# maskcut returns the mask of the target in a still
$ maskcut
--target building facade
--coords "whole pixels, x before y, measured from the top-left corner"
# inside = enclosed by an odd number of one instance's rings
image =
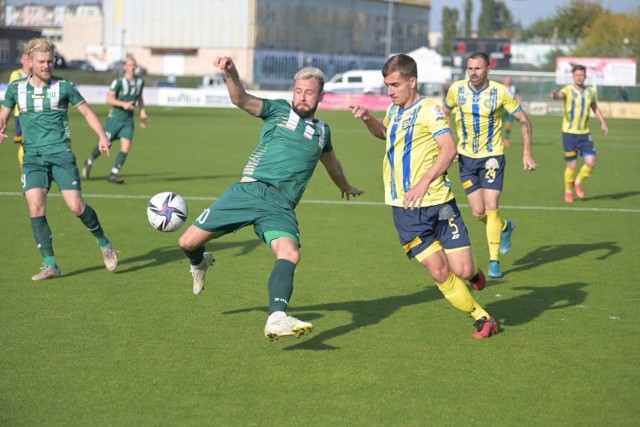
[[[408,52],[423,46],[428,46],[430,1],[421,0],[182,0],[177,7],[176,2],[167,0],[104,0],[104,44],[125,46],[151,73],[169,74],[206,74],[212,72],[211,63],[215,56],[231,55],[237,63],[243,79],[265,88],[280,88],[290,84],[292,76],[301,66],[317,66],[329,76],[348,69],[381,68],[389,52]]]
[[[424,0],[183,0],[104,0],[100,2],[89,0],[34,0],[20,1],[10,0],[7,6],[6,25],[41,29],[44,36],[55,41],[61,54],[67,59],[91,59],[97,50],[110,57],[131,54],[153,74],[202,75],[213,73],[211,62],[216,56],[228,55],[234,58],[244,80],[261,87],[275,89],[288,87],[295,72],[303,66],[315,66],[323,70],[327,76],[350,69],[379,69],[391,52],[407,52],[429,45],[429,31],[430,1]]]

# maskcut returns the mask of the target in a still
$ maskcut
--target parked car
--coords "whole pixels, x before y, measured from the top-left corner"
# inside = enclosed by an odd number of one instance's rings
[[[122,74],[124,70],[124,60],[119,60],[112,63],[107,67],[108,71],[112,71],[119,74]],[[138,75],[147,75],[147,69],[139,65],[136,67],[135,74]]]
[[[84,71],[95,71],[95,68],[88,62],[84,60],[69,60],[71,61],[67,61],[67,68],[72,69]]]
[[[61,55],[55,52],[54,57],[54,68],[59,69],[63,69],[68,68],[67,65],[65,58]]]
[[[329,81],[324,84],[324,92],[343,93],[381,94],[383,94],[385,87],[383,77],[380,70],[350,70],[345,72],[334,75]]]
[[[178,87],[177,86],[176,82],[174,82],[166,80],[158,80],[152,85],[155,87],[174,88]]]
[[[226,89],[226,79],[225,74],[221,73],[216,74],[203,76],[202,83],[197,87],[202,88],[211,88],[213,89],[222,88]]]

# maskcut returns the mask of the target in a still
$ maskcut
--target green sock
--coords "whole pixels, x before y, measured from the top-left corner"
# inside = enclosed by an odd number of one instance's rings
[[[126,160],[127,154],[129,153],[119,152],[114,165],[111,172],[114,174],[118,174],[120,170],[123,166]]]
[[[95,211],[88,205],[86,205],[84,212],[78,217],[87,228],[98,241],[99,246],[103,247],[108,245],[109,241],[106,237],[100,223],[97,215]]]
[[[59,268],[56,261],[54,256],[45,256],[44,259],[43,263],[56,269],[60,269]]]
[[[192,251],[183,250],[188,259],[189,259],[190,265],[196,266],[200,264],[201,263],[203,259],[203,255],[205,251],[205,247],[204,245]]]
[[[90,161],[91,159],[91,163],[98,158],[101,154],[99,147],[100,146],[96,146],[93,150],[89,158]]]
[[[54,253],[52,245],[52,233],[45,216],[31,218],[32,232],[38,248],[44,258],[53,263],[48,265],[56,266],[54,257]]]
[[[269,300],[269,314],[273,313],[276,311],[286,311],[293,291],[293,283],[296,264],[288,260],[282,259],[277,259],[268,282]]]

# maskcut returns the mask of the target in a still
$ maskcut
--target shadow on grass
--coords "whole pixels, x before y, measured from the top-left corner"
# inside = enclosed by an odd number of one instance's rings
[[[304,313],[301,317],[305,320],[313,320],[324,316],[321,312],[350,312],[353,322],[314,334],[305,340],[285,348],[285,350],[334,350],[340,348],[325,343],[333,338],[349,333],[360,328],[376,324],[389,317],[402,308],[409,306],[437,300],[445,301],[442,295],[435,285],[411,294],[393,296],[371,300],[350,301],[297,307],[291,311],[294,316]],[[265,307],[254,307],[223,312],[223,314],[234,314],[255,311],[267,311]]]
[[[155,248],[145,254],[141,254],[137,256],[123,258],[119,258],[118,267],[114,274],[122,274],[131,273],[139,270],[162,265],[173,262],[186,259],[185,255],[182,249],[178,246],[177,241],[175,246]],[[248,254],[254,250],[259,246],[263,245],[262,241],[255,239],[238,242],[216,242],[213,244],[209,244],[207,250],[211,250],[214,252],[239,248],[240,252],[232,256],[242,256]],[[71,276],[92,271],[103,270],[105,266],[101,265],[70,272],[63,275],[67,276]]]
[[[627,191],[629,192],[624,192],[613,194],[605,194],[592,197],[587,195],[586,201],[595,200],[619,200],[624,199],[635,196],[640,194],[640,191]]]
[[[583,255],[590,252],[605,252],[595,259],[600,260],[604,260],[614,255],[618,254],[622,250],[616,242],[600,242],[591,244],[578,244],[548,245],[542,246],[517,260],[513,264],[515,267],[504,271],[505,274],[523,271],[538,267],[543,264],[553,263]]]
[[[186,176],[181,175],[172,177],[171,175],[175,175],[175,172],[156,172],[152,173],[131,173],[133,174],[124,173],[120,175],[125,181],[125,185],[131,181],[131,183],[138,183],[157,182],[159,178],[167,182],[175,182],[197,180],[209,180],[224,179],[238,177],[238,174],[216,175]],[[90,180],[82,180],[85,181],[94,182],[102,180],[106,181],[111,171],[107,171],[106,174],[92,174]]]
[[[389,317],[403,307],[439,300],[446,303],[440,291],[434,286],[430,286],[425,289],[408,295],[394,296],[372,300],[362,301],[352,301],[296,307],[292,312],[294,315],[303,314],[303,318],[310,321],[325,316],[321,313],[336,311],[352,313],[352,322],[347,324],[313,334],[307,339],[284,348],[284,350],[336,350],[341,348],[326,343],[331,339],[347,334],[360,328],[376,324]],[[519,326],[530,322],[534,320],[546,311],[574,307],[581,305],[588,294],[582,289],[589,284],[583,283],[570,283],[562,285],[549,287],[535,287],[525,286],[512,288],[519,291],[525,291],[522,295],[490,303],[485,306],[488,312],[494,313],[501,327]],[[267,312],[266,307],[253,307],[224,312],[223,314],[235,314],[254,311],[260,311]]]
[[[523,294],[510,298],[493,302],[486,305],[485,309],[497,319],[501,328],[506,327],[523,325],[532,321],[547,311],[575,307],[579,306],[586,300],[587,292],[583,289],[589,284],[577,282],[554,286],[547,287],[533,286],[525,286],[513,287],[514,290],[521,291],[525,291]]]

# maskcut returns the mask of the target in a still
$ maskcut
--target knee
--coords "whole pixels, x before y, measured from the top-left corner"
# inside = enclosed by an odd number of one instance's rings
[[[455,275],[464,280],[470,280],[474,275],[474,266],[465,264],[465,265],[460,266],[456,266],[456,267],[452,269]]]
[[[188,251],[192,251],[198,248],[200,245],[196,244],[195,240],[188,238],[190,237],[186,234],[182,234],[184,235],[181,235],[178,241],[179,246],[184,250]]]
[[[301,259],[301,255],[299,249],[295,248],[290,250],[284,251],[278,254],[277,258],[280,259],[285,259],[291,262],[296,265],[298,265]]]
[[[427,270],[434,281],[439,284],[444,283],[449,277],[451,272],[449,268],[446,264],[438,266],[428,266],[423,263],[423,265]]]
[[[486,212],[484,211],[480,211],[472,210],[472,215],[474,218],[475,219],[480,221],[486,216]]]
[[[85,211],[86,205],[82,203],[75,203],[68,206],[71,211],[74,215],[78,217],[82,215]]]

